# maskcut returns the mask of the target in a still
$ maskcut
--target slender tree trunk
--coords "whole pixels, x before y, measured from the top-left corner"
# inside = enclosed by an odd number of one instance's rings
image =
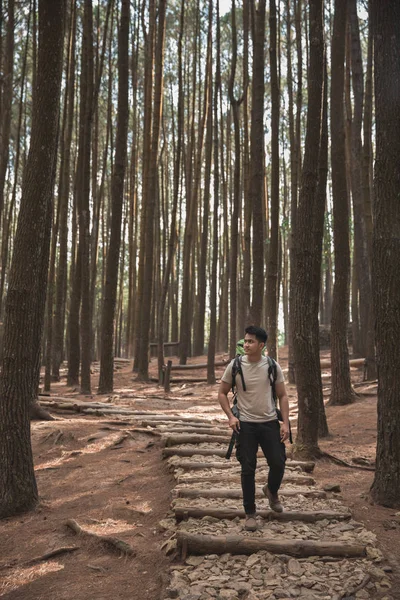
[[[308,105],[305,150],[297,214],[296,237],[294,248],[294,260],[291,285],[295,286],[293,332],[293,345],[296,368],[296,380],[299,406],[298,431],[296,442],[296,453],[307,457],[319,455],[318,440],[318,424],[320,409],[320,397],[322,393],[320,367],[315,346],[315,337],[313,327],[318,318],[318,309],[319,287],[316,291],[314,270],[317,263],[315,253],[319,252],[315,245],[316,214],[319,202],[324,200],[323,195],[318,192],[318,169],[320,165],[321,128],[324,58],[323,19],[323,0],[310,0],[309,7],[310,38],[313,42],[311,46],[308,82]]]
[[[238,255],[239,247],[238,243],[239,237],[239,217],[240,205],[241,183],[240,179],[241,173],[241,150],[240,133],[239,112],[241,101],[235,98],[234,93],[234,86],[236,73],[237,57],[237,40],[236,11],[235,0],[232,0],[232,60],[228,92],[232,110],[234,130],[234,165],[233,188],[233,203],[231,225],[231,238],[230,259],[229,263],[230,267],[230,322],[229,355],[234,357],[237,339],[237,303]]]
[[[261,321],[265,282],[264,277],[264,242],[263,219],[264,176],[264,64],[265,24],[266,0],[260,0],[254,10],[253,59],[252,102],[251,138],[250,147],[250,168],[251,172],[249,200],[252,206],[253,239],[252,243],[253,263],[252,267],[253,279],[251,314],[250,320],[253,324],[260,325]]]
[[[351,131],[351,171],[354,225],[354,243],[357,248],[355,255],[358,259],[355,263],[359,288],[359,307],[360,313],[361,349],[362,356],[369,354],[370,360],[374,361],[374,340],[373,321],[370,314],[372,307],[372,293],[370,275],[370,263],[368,257],[368,243],[365,213],[365,206],[362,185],[362,122],[364,87],[362,57],[358,17],[356,0],[349,0],[349,18],[351,34],[351,59],[352,81],[354,104],[354,116]]]
[[[30,405],[37,392],[37,357],[39,353],[45,306],[46,284],[51,228],[51,210],[54,181],[62,60],[65,3],[51,0],[39,0],[39,50],[37,84],[33,97],[33,112],[30,150],[25,172],[6,306],[2,374],[0,392],[0,454],[2,458],[2,468],[0,472],[0,519],[32,509],[37,504],[38,498],[30,439]],[[44,110],[47,116],[43,120]]]
[[[314,213],[314,255],[313,278],[313,292],[312,296],[315,304],[313,308],[313,321],[311,325],[313,339],[312,343],[315,355],[315,361],[318,367],[318,384],[319,392],[318,396],[319,406],[318,433],[319,438],[328,436],[329,433],[324,404],[323,392],[320,363],[319,322],[318,316],[321,291],[322,254],[324,231],[324,219],[326,206],[327,202],[326,193],[328,170],[328,82],[326,55],[324,61],[324,76],[323,99],[320,149],[319,154],[318,183],[316,193],[316,199]]]
[[[333,294],[332,319],[331,326],[331,356],[332,386],[330,404],[346,404],[354,401],[354,393],[351,386],[347,332],[349,317],[350,250],[349,237],[349,216],[345,158],[344,103],[344,74],[345,40],[347,7],[345,3],[339,0],[335,0],[335,10],[332,43],[332,60],[331,71],[332,75],[331,92],[331,154],[332,176],[333,216],[334,250],[335,262],[335,280]]]
[[[138,377],[143,380],[148,380],[148,355],[150,324],[150,317],[153,279],[152,275],[153,259],[154,220],[155,208],[158,194],[156,178],[158,159],[160,125],[162,113],[163,81],[164,49],[166,0],[159,0],[158,15],[158,28],[155,65],[155,80],[153,124],[151,139],[151,153],[148,174],[148,180],[143,182],[148,188],[146,212],[146,259],[144,267],[144,279],[141,316],[140,341],[140,351],[138,359]]]
[[[293,344],[294,320],[294,307],[295,288],[293,284],[293,277],[292,270],[295,259],[294,254],[294,248],[296,232],[299,178],[301,170],[301,121],[302,99],[302,51],[301,28],[301,20],[302,0],[294,0],[294,9],[296,36],[297,62],[297,82],[296,105],[296,120],[293,126],[293,144],[291,140],[291,221],[290,244],[290,273],[289,296],[289,337],[288,360],[288,380],[290,384],[295,384],[295,368]],[[288,85],[292,82],[288,70]],[[289,58],[288,60],[288,68],[289,70]]]
[[[59,249],[58,264],[56,274],[54,319],[53,328],[54,332],[52,354],[52,374],[54,379],[58,381],[60,377],[59,369],[63,359],[65,315],[66,293],[66,283],[68,268],[68,203],[70,187],[71,144],[74,120],[75,80],[75,72],[76,60],[75,56],[76,40],[76,1],[72,0],[70,35],[68,47],[68,70],[64,108],[66,119],[65,137],[63,141],[64,151],[60,166],[59,205]]]
[[[209,19],[207,49],[206,68],[205,94],[206,128],[205,153],[204,189],[203,198],[203,223],[201,235],[199,268],[198,269],[198,281],[197,324],[194,339],[194,355],[202,355],[204,351],[206,303],[206,291],[207,287],[206,270],[208,250],[208,224],[210,209],[210,191],[211,171],[212,149],[212,96],[212,19],[213,13],[212,4],[212,0],[209,1]]]
[[[178,46],[178,99],[177,132],[176,149],[174,167],[174,178],[173,201],[170,234],[168,249],[168,255],[164,272],[158,316],[159,321],[158,338],[158,368],[160,373],[164,363],[164,353],[163,349],[164,335],[164,321],[165,307],[168,290],[169,289],[171,295],[171,282],[170,282],[174,256],[176,250],[177,236],[177,217],[179,194],[181,170],[181,164],[184,117],[183,113],[184,105],[184,100],[182,54],[182,48],[184,31],[185,9],[185,0],[182,0],[181,4],[179,37]]]
[[[15,12],[15,4],[14,0],[8,0],[7,19],[7,25],[5,43],[3,80],[1,84],[2,91],[1,95],[0,114],[0,223],[2,218],[4,207],[4,192],[9,159],[9,148],[12,114],[13,90],[14,58],[14,40]],[[2,265],[3,271],[6,265]]]
[[[275,0],[270,0],[269,22],[270,26],[270,62],[271,84],[271,200],[271,227],[268,259],[268,273],[266,297],[268,341],[268,354],[277,361],[278,355],[278,297],[279,293],[278,276],[279,230],[280,173],[279,158],[279,107],[280,103],[279,98],[280,92],[278,78],[277,55],[277,31],[276,4]]]
[[[214,177],[213,181],[214,185],[213,224],[213,246],[211,268],[210,297],[210,335],[208,344],[207,369],[207,380],[208,384],[215,384],[215,359],[217,332],[217,271],[218,249],[218,219],[219,197],[219,147],[218,124],[218,101],[221,83],[220,42],[220,25],[219,0],[216,0],[216,69],[214,87],[214,104],[213,108],[214,112],[213,126],[214,132]]]
[[[121,231],[126,164],[129,111],[128,95],[129,89],[129,29],[130,15],[129,0],[121,0],[121,10],[118,40],[118,102],[115,158],[111,186],[112,215],[110,239],[107,258],[105,290],[103,300],[101,334],[101,351],[99,389],[99,393],[113,392],[113,328],[116,310],[116,303],[118,279],[118,269],[120,257]]]

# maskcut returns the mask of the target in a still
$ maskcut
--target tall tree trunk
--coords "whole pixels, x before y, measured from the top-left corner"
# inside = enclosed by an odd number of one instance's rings
[[[323,99],[321,131],[321,135],[319,155],[318,178],[318,185],[317,185],[313,227],[314,233],[314,254],[313,277],[313,292],[312,297],[315,304],[313,310],[311,327],[312,333],[312,343],[315,355],[315,361],[318,367],[318,384],[319,392],[318,396],[319,406],[318,433],[318,437],[326,437],[329,433],[324,404],[323,391],[320,364],[319,321],[318,316],[321,291],[322,254],[324,231],[324,220],[327,196],[326,192],[328,168],[328,80],[326,58],[325,54],[324,63],[324,76]]]
[[[349,0],[349,17],[351,36],[351,62],[352,84],[354,103],[354,114],[351,131],[351,172],[354,225],[354,242],[356,249],[355,255],[357,259],[355,265],[359,287],[359,301],[361,344],[361,352],[364,357],[369,353],[370,360],[374,361],[374,340],[373,321],[371,317],[372,303],[372,295],[370,275],[370,264],[368,254],[368,244],[364,201],[362,185],[362,125],[364,86],[361,46],[356,0]]]
[[[294,130],[291,139],[291,211],[290,250],[290,274],[289,297],[289,337],[288,360],[288,380],[290,384],[295,384],[295,368],[293,344],[294,320],[294,313],[293,308],[294,304],[295,290],[293,283],[292,269],[295,260],[294,255],[294,248],[296,232],[298,195],[299,180],[301,168],[301,122],[302,100],[302,59],[301,20],[302,0],[294,0],[294,9],[296,36],[297,64],[297,82],[296,105],[296,119],[293,125]],[[288,70],[288,85],[292,82]],[[289,58],[288,60],[288,68],[289,70]]]
[[[6,37],[5,42],[5,53],[4,70],[2,74],[1,90],[0,117],[0,223],[2,218],[4,207],[4,191],[9,159],[9,148],[12,113],[13,89],[14,59],[14,37],[15,15],[15,0],[8,0]],[[3,271],[6,265],[2,265]]]
[[[266,297],[268,341],[268,354],[277,361],[278,355],[278,297],[279,293],[278,276],[279,232],[279,210],[280,188],[279,181],[280,177],[279,168],[279,98],[280,92],[278,78],[277,53],[277,34],[276,1],[270,0],[269,22],[270,26],[270,56],[271,90],[271,203],[271,226],[268,259],[268,272]]]
[[[153,263],[154,216],[158,193],[157,178],[154,173],[157,173],[160,127],[162,111],[163,82],[164,49],[166,0],[159,0],[158,13],[158,27],[155,64],[155,82],[154,99],[153,122],[151,138],[151,148],[150,163],[148,167],[148,180],[144,182],[148,189],[146,212],[146,245],[142,302],[141,313],[140,346],[138,361],[138,377],[143,380],[148,380],[148,355],[150,324],[153,278],[152,274]]]
[[[177,237],[177,217],[180,183],[184,117],[183,113],[184,105],[184,100],[182,54],[182,49],[184,30],[185,8],[185,0],[181,0],[180,24],[178,46],[178,103],[177,126],[177,135],[174,168],[174,178],[173,201],[171,219],[170,235],[168,249],[168,255],[164,271],[159,308],[158,318],[159,322],[158,337],[158,369],[160,374],[164,363],[164,353],[163,349],[164,335],[164,320],[166,299],[169,289],[171,295],[171,273],[173,269],[173,260],[176,249]]]
[[[229,355],[234,357],[237,339],[237,298],[238,292],[237,288],[238,270],[238,250],[239,252],[238,238],[241,185],[240,177],[241,175],[241,149],[240,134],[239,111],[241,100],[235,98],[234,93],[234,86],[236,73],[237,57],[237,40],[236,11],[235,0],[232,0],[232,8],[231,12],[232,20],[232,59],[228,90],[230,103],[232,108],[234,131],[234,165],[233,188],[233,203],[231,225],[231,238],[230,259],[229,263],[230,267],[230,324]]]
[[[249,197],[250,162],[249,149],[249,128],[248,124],[249,114],[248,104],[249,86],[249,31],[250,27],[249,18],[250,13],[248,0],[243,0],[243,84],[244,88],[243,97],[243,140],[242,144],[243,152],[243,212],[241,238],[243,238],[242,261],[242,275],[239,302],[239,309],[238,330],[241,335],[244,331],[246,322],[250,311],[250,288],[251,266],[251,238],[250,234],[251,220],[251,204]]]
[[[323,19],[323,0],[310,0],[309,7],[310,39],[312,40],[308,76],[308,104],[305,149],[297,216],[293,271],[291,285],[295,286],[293,332],[293,346],[296,369],[296,380],[299,406],[298,431],[296,442],[296,453],[307,456],[317,456],[319,452],[318,443],[318,423],[322,390],[319,361],[317,357],[313,327],[318,318],[319,285],[316,290],[314,270],[318,260],[315,256],[319,249],[315,247],[316,214],[319,202],[324,200],[323,195],[318,193],[318,174],[321,140],[321,122],[324,60]]]
[[[266,0],[260,0],[254,9],[253,16],[254,21],[253,34],[253,64],[252,97],[250,154],[250,168],[251,172],[249,200],[252,205],[253,241],[252,245],[253,259],[252,272],[253,276],[251,312],[250,321],[257,326],[261,324],[265,282],[264,275],[264,242],[263,219],[264,175],[264,57]]]
[[[121,0],[121,6],[120,23],[118,39],[118,101],[116,142],[114,168],[112,176],[111,189],[112,213],[110,239],[107,258],[105,290],[103,299],[101,333],[101,357],[100,364],[99,393],[113,392],[113,328],[115,316],[118,279],[118,270],[120,255],[122,215],[123,209],[124,185],[125,178],[129,113],[128,95],[129,89],[129,29],[130,15],[129,0]]]
[[[60,166],[59,203],[59,249],[58,264],[56,274],[54,320],[53,327],[54,331],[52,355],[52,376],[58,381],[60,377],[59,369],[63,359],[66,293],[66,285],[68,265],[68,204],[70,188],[71,145],[74,119],[75,81],[75,72],[76,60],[75,56],[76,40],[76,1],[72,0],[70,35],[68,47],[68,69],[64,109],[67,122],[65,130],[65,137],[62,143],[64,151]]]
[[[354,401],[354,395],[351,384],[347,338],[347,331],[349,319],[350,248],[349,237],[349,216],[345,158],[344,103],[344,72],[345,42],[347,7],[345,2],[335,0],[335,10],[332,41],[332,60],[331,71],[332,75],[331,90],[331,154],[332,176],[334,251],[335,261],[335,280],[333,294],[332,319],[331,326],[331,360],[332,384],[330,404],[346,404]]]
[[[221,83],[220,42],[220,27],[219,0],[216,0],[216,69],[214,87],[214,100],[213,104],[214,116],[213,122],[214,136],[214,177],[213,181],[214,185],[213,224],[213,236],[211,271],[210,294],[210,335],[208,344],[207,369],[207,380],[208,384],[215,384],[215,358],[217,335],[217,272],[218,250],[218,219],[219,197],[219,147],[218,124],[218,102]]]
[[[211,162],[212,158],[212,137],[213,133],[212,126],[212,40],[212,21],[213,13],[212,0],[209,0],[209,18],[207,47],[206,70],[205,93],[206,129],[205,152],[204,190],[203,199],[203,224],[201,233],[200,254],[198,273],[198,282],[197,323],[194,338],[194,355],[202,355],[204,351],[206,302],[206,291],[207,287],[206,270],[208,250],[208,224],[210,209],[209,207],[210,201]]]
[[[371,491],[373,499],[384,506],[400,507],[400,437],[399,433],[400,413],[400,377],[399,373],[400,349],[399,338],[400,334],[399,317],[400,295],[400,205],[399,201],[400,167],[399,159],[400,148],[400,4],[395,0],[389,0],[384,3],[372,0],[372,17],[374,53],[376,129],[376,153],[374,186],[373,285],[376,326],[378,381],[378,423],[377,456],[375,476]]]
[[[65,3],[51,0],[39,0],[39,46],[38,73],[33,98],[33,111],[30,150],[25,172],[6,306],[4,333],[4,347],[0,393],[0,453],[2,457],[2,468],[0,472],[0,519],[32,509],[37,503],[38,499],[30,440],[30,405],[37,392],[37,357],[39,353],[45,306],[46,279],[51,231],[51,210],[54,181],[62,60]],[[42,119],[45,111],[47,119]]]
[[[16,141],[17,145],[13,167],[14,175],[14,183],[13,181],[11,200],[8,206],[3,206],[3,234],[1,246],[1,259],[0,294],[0,319],[3,311],[3,298],[6,275],[8,269],[11,225],[16,203],[18,181],[21,149],[21,138],[22,122],[24,102],[24,94],[26,79],[26,73],[28,49],[30,38],[30,26],[32,7],[30,7],[29,11],[23,60],[21,78],[20,98],[19,103],[17,132]],[[8,161],[8,147],[7,133],[4,134],[4,142],[7,146],[6,150],[2,148],[0,151],[0,157],[3,149]],[[0,120],[0,141],[2,138],[1,132],[2,125]],[[1,201],[1,190],[0,193],[0,203],[4,201],[4,194]],[[2,107],[0,100],[0,115]],[[7,123],[3,129],[7,130]],[[6,121],[7,114],[3,115]],[[10,20],[7,27],[10,28]],[[0,159],[0,170],[1,168],[1,157]],[[9,29],[6,37],[8,38]],[[7,113],[7,107],[4,112]]]

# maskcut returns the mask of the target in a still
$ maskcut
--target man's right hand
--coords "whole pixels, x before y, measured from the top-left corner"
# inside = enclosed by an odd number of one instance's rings
[[[229,418],[229,425],[234,432],[239,433],[240,429],[240,421],[233,415],[232,414]]]

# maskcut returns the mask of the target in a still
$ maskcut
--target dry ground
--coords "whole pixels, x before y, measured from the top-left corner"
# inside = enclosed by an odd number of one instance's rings
[[[168,580],[168,568],[172,559],[160,548],[170,535],[158,525],[169,511],[170,493],[175,483],[161,458],[161,444],[158,438],[141,432],[129,431],[134,425],[115,424],[113,417],[94,417],[57,412],[57,421],[32,423],[32,435],[37,479],[41,501],[35,512],[0,521],[0,597],[11,600],[162,600]],[[352,509],[354,516],[377,535],[380,546],[394,570],[394,580],[400,584],[400,512],[370,504],[367,494],[373,478],[373,472],[339,466],[325,459],[318,463],[314,473],[318,483],[340,483],[345,503]],[[160,412],[187,411],[194,415],[203,411],[214,412],[217,387],[199,383],[175,384],[168,398],[155,384],[145,384],[134,381],[130,366],[126,366],[115,373],[115,393],[110,402],[136,409]],[[354,405],[343,407],[326,407],[331,437],[321,442],[322,449],[346,461],[359,456],[373,461],[376,441],[376,396],[363,394]],[[118,537],[131,545],[135,553],[135,557],[125,557],[97,542],[74,534],[64,523],[69,519],[74,519],[91,532]],[[62,382],[53,385],[52,395],[91,401],[106,401],[106,396],[83,397]],[[28,562],[62,546],[77,549],[33,564]],[[329,392],[329,371],[325,371],[323,380],[327,400]],[[353,382],[361,383],[362,371],[353,370]],[[289,385],[290,402],[295,403],[295,389]],[[281,354],[281,364],[285,368],[286,358],[284,350]],[[93,373],[93,387],[95,391],[98,374]],[[195,377],[205,376],[204,371],[195,371]],[[152,371],[156,372],[156,364],[152,361]],[[395,585],[391,595],[397,597]]]

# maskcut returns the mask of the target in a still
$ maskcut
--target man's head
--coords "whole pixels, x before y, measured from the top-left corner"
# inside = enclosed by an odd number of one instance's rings
[[[266,331],[262,328],[257,326],[252,325],[245,328],[244,349],[245,353],[249,358],[254,357],[261,356],[262,351],[266,343],[268,336]]]

